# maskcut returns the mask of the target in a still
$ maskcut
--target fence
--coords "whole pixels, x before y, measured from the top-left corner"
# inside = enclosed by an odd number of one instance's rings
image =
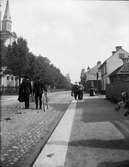
[[[109,99],[114,102],[118,102],[119,101],[121,97],[121,93],[122,91],[126,91],[128,94],[129,96],[129,81],[124,81],[122,82],[116,83],[107,85],[106,88],[106,95],[107,99]]]

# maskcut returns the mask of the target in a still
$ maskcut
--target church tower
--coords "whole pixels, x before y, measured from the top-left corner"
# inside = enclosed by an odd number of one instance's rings
[[[1,7],[2,9],[1,0],[0,1],[0,31],[2,31],[2,10]]]
[[[9,0],[7,0],[6,3],[6,5],[3,18],[2,23],[1,20],[0,20],[0,40],[7,46],[12,44],[12,42],[16,40],[17,36],[15,32],[12,32],[12,22],[10,13]],[[0,19],[1,19],[2,15],[1,17],[2,13],[0,9]],[[1,3],[0,4],[1,6]],[[1,2],[1,0],[0,1]]]
[[[6,31],[11,32],[12,28],[12,24],[10,12],[9,5],[9,0],[7,0],[6,6],[3,19],[2,24],[2,31]]]

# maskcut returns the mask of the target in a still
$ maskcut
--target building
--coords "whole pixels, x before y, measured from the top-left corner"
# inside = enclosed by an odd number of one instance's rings
[[[110,81],[110,83],[111,84],[107,85],[106,92],[106,96],[107,98],[113,100],[111,101],[116,101],[116,102],[120,100],[121,98],[121,93],[122,91],[126,91],[129,95],[129,63],[124,63],[123,65],[119,67],[109,75]]]
[[[95,90],[100,92],[101,90],[100,91],[101,87],[101,76],[99,70],[100,65],[101,67],[101,63],[99,60],[96,65],[94,67],[90,68],[88,66],[86,73],[85,72],[86,80],[86,90],[88,93],[90,89],[92,86]]]
[[[3,20],[2,17],[1,3],[0,6],[0,41],[6,46],[11,45],[13,41],[15,41],[17,38],[16,33],[12,32],[12,22],[10,12],[9,4],[9,0],[7,0],[5,9],[3,17]],[[11,74],[11,71],[5,67],[1,67],[0,70],[0,86],[2,90],[2,88],[11,87],[17,87],[19,85],[19,81],[17,77]]]
[[[5,67],[2,67],[2,70],[0,70],[0,76],[2,76],[1,79],[1,87],[18,87],[19,85],[19,78],[11,74],[11,70],[9,70]]]
[[[0,38],[3,43],[7,46],[10,44],[12,44],[12,42],[16,40],[17,37],[15,32],[12,32],[12,22],[10,12],[9,4],[9,0],[7,0],[5,9],[3,17],[3,20],[2,17],[2,11],[0,8]],[[0,3],[0,7],[1,9],[1,5]]]
[[[128,81],[129,83],[129,63],[124,63],[123,65],[119,67],[109,75],[110,81],[111,84],[122,83],[125,81]]]
[[[123,65],[123,63],[125,63],[129,62],[129,53],[126,51],[120,46],[116,46],[116,51],[113,51],[111,56],[106,60],[104,62],[99,68],[99,70],[101,73],[101,79],[102,91],[104,92],[106,91],[106,87],[109,83],[110,85],[110,79],[109,75],[119,67]]]

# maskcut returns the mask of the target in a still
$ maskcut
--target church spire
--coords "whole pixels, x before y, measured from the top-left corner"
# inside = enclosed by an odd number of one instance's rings
[[[1,7],[2,9],[1,0],[0,1],[0,32],[2,29],[2,10]]]
[[[7,0],[6,6],[3,19],[2,24],[2,29],[3,31],[7,31],[11,32],[12,24],[10,12],[9,5],[9,0]]]

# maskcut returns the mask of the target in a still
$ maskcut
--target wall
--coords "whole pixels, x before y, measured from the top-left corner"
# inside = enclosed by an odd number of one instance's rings
[[[98,69],[100,65],[101,64],[97,65],[90,69],[84,74],[86,74],[86,78],[87,82],[89,80],[97,80],[97,72],[99,73],[98,80],[101,80],[101,76],[100,72],[98,72]]]
[[[122,81],[124,82],[120,82],[107,85],[106,90],[106,97],[112,101],[116,102],[120,100],[122,90],[123,91],[127,91],[129,95],[129,81]]]

